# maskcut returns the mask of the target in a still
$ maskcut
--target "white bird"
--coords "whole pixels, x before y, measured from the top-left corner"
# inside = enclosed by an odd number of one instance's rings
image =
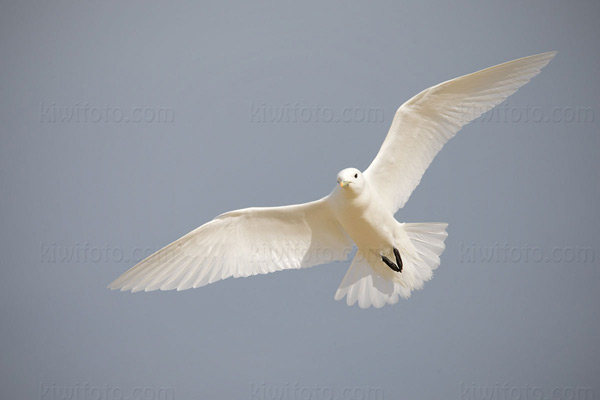
[[[369,167],[363,172],[353,168],[344,169],[336,175],[338,184],[329,195],[309,203],[279,207],[241,209],[222,214],[148,257],[126,272],[108,286],[112,289],[143,291],[195,288],[230,277],[242,277],[288,269],[304,268],[347,258],[356,246],[356,254],[335,295],[336,301],[345,297],[348,306],[357,302],[361,308],[376,307],[396,303],[400,297],[408,298],[413,290],[420,289],[440,263],[440,255],[444,251],[447,223],[399,223],[393,215],[403,207],[433,159],[443,146],[463,126],[496,106],[535,76],[557,53],[548,52],[511,61],[438,84],[421,92],[399,107],[381,148]]]

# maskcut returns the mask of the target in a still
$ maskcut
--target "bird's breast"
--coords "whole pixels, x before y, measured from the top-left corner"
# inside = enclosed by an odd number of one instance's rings
[[[393,216],[382,207],[370,196],[366,196],[360,195],[355,197],[345,196],[342,192],[337,196],[332,196],[330,204],[334,214],[341,225],[359,248],[364,249],[375,249],[389,246],[393,241],[393,236],[394,228],[397,223]]]

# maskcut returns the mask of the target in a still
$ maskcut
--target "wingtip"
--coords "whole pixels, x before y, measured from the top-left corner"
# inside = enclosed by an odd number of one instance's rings
[[[544,52],[530,57],[532,57],[543,60],[544,64],[544,66],[548,64],[557,54],[559,52],[555,51],[548,51],[550,52]]]
[[[506,62],[490,68],[501,66],[508,64],[523,62],[537,64],[541,64],[540,69],[546,65],[555,57],[558,52],[556,51],[550,51],[522,57],[511,61]]]
[[[553,58],[559,52],[557,51],[551,50],[553,51],[549,51],[531,55],[523,58],[534,57],[544,57]]]
[[[548,61],[552,60],[558,53],[558,51],[550,51],[548,52],[543,53],[540,55],[545,55],[547,57]]]

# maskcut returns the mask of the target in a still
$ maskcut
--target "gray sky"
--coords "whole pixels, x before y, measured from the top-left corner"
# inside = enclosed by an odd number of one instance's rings
[[[600,95],[597,2],[509,1],[493,4],[462,1],[392,2],[211,3],[93,2],[4,2],[0,7],[0,209],[1,226],[0,313],[0,395],[11,399],[104,398],[246,399],[294,398],[476,399],[520,394],[522,399],[547,398],[600,398],[600,350],[599,141]],[[401,222],[449,222],[447,248],[433,280],[409,299],[379,310],[361,310],[332,300],[349,262],[220,282],[197,290],[140,294],[110,292],[105,286],[141,258],[223,212],[236,208],[290,204],[317,199],[332,190],[338,170],[351,166],[364,169],[377,152],[397,107],[417,92],[442,81],[512,59],[551,50],[560,52],[541,74],[493,112],[465,127],[439,154],[404,209],[396,215]]]

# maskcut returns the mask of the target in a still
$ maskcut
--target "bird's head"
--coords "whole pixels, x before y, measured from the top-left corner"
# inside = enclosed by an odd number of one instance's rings
[[[337,181],[341,188],[345,190],[353,192],[358,193],[363,189],[365,182],[363,175],[358,169],[354,168],[346,168],[338,173],[337,177]]]

